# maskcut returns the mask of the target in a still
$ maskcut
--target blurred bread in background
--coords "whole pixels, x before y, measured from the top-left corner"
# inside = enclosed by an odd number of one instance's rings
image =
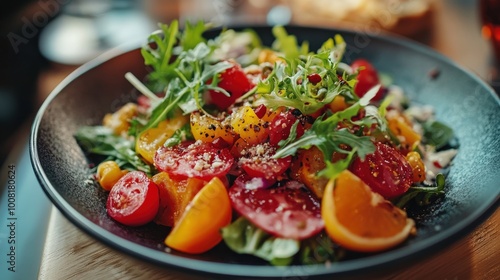
[[[432,29],[433,0],[316,0],[312,1],[308,0],[285,0],[292,10],[292,23],[297,24],[360,29],[367,32],[373,32],[384,31],[398,34],[409,37],[416,37]]]

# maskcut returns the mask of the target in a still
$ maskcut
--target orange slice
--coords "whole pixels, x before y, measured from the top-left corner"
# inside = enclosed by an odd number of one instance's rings
[[[324,195],[322,199],[322,217],[325,223],[325,228],[330,238],[347,249],[363,252],[372,252],[381,251],[397,245],[406,240],[409,235],[415,232],[415,224],[413,220],[407,217],[406,212],[398,208],[378,194],[373,192],[366,184],[348,170],[341,173],[336,180],[330,180],[326,186]]]

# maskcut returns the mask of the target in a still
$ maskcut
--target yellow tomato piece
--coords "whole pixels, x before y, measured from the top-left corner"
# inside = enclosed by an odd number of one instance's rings
[[[237,109],[237,111],[233,113],[231,121],[231,126],[234,132],[240,136],[247,143],[252,145],[262,143],[268,136],[268,126],[266,122],[262,120],[257,116],[252,108],[248,106],[244,106]]]
[[[127,132],[130,126],[130,122],[137,114],[137,105],[133,103],[128,103],[122,107],[114,113],[110,114],[106,114],[103,120],[103,125],[112,129],[114,133],[119,135]]]
[[[106,161],[99,164],[97,170],[97,178],[99,183],[104,190],[109,191],[115,184],[127,171],[125,170],[121,170],[118,164],[114,161]]]
[[[270,122],[278,115],[286,110],[286,109],[287,108],[282,106],[275,109],[267,108],[266,113],[260,119],[266,122]]]
[[[242,156],[243,154],[241,153],[245,150],[246,150],[251,147],[244,139],[240,138],[238,138],[234,143],[231,148],[231,150],[230,150],[232,155]]]
[[[199,112],[193,112],[190,116],[190,124],[192,133],[195,140],[200,140],[204,142],[212,142],[219,137],[229,144],[234,143],[235,135],[230,125],[223,122],[210,116],[203,114],[203,115]]]
[[[408,162],[412,168],[413,174],[413,182],[421,182],[425,180],[426,176],[425,168],[425,164],[423,162],[419,153],[414,151],[410,152],[406,155],[406,158]]]
[[[180,128],[188,122],[187,117],[183,116],[178,117],[160,122],[157,127],[148,129],[141,133],[138,138],[136,142],[136,152],[142,156],[148,163],[152,164],[154,156],[156,152],[165,142],[169,138],[173,135],[176,130]]]
[[[160,196],[160,203],[159,210],[155,219],[156,223],[168,226],[174,226],[178,221],[184,212],[187,206],[206,183],[206,181],[194,178],[189,178],[185,180],[181,180],[177,181],[170,178],[166,172],[160,172],[152,177],[153,182],[155,182],[158,187]]]
[[[344,97],[340,95],[339,95],[335,97],[332,102],[328,104],[328,106],[331,110],[332,112],[336,112],[345,110],[348,106],[346,102]]]
[[[226,188],[221,180],[215,177],[202,188],[196,195],[188,206],[179,220],[165,240],[165,244],[174,249],[187,253],[196,254],[206,252],[218,244],[222,239],[220,229],[230,224],[232,212],[230,201]]]
[[[284,60],[278,56],[278,54],[274,51],[270,49],[264,49],[260,51],[258,58],[258,63],[261,64],[266,62],[269,63],[273,64],[279,61],[282,62],[284,62]]]
[[[408,144],[410,148],[419,143],[421,139],[421,135],[416,132],[412,127],[410,123],[404,118],[404,116],[398,113],[388,113],[386,116],[388,123],[389,128],[395,135],[399,136],[403,144]]]

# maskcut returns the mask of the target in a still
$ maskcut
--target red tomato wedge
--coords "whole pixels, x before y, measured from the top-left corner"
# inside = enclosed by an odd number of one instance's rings
[[[351,65],[352,69],[355,71],[359,69],[359,73],[357,77],[358,82],[356,84],[354,88],[354,92],[360,97],[364,96],[370,89],[380,83],[377,71],[371,63],[366,60],[362,59],[356,59]],[[381,87],[373,99],[373,101],[377,101],[383,98],[384,91],[385,90]]]
[[[286,112],[281,112],[274,118],[270,124],[269,143],[274,146],[278,146],[279,142],[288,138],[292,127],[298,119],[298,117],[294,115],[290,110]],[[297,138],[301,137],[304,133],[304,125],[299,122],[296,133],[297,133]]]
[[[172,147],[161,147],[156,153],[154,159],[154,163],[157,169],[166,172],[172,179],[176,179],[196,178],[209,181],[212,177],[221,177],[227,174],[234,162],[234,159],[229,150],[225,148],[217,148],[212,144],[198,141],[185,143]]]
[[[209,91],[209,95],[211,99],[211,103],[215,104],[219,109],[224,110],[233,104],[237,99],[250,90],[255,86],[252,83],[248,78],[239,64],[233,62],[234,66],[226,70],[220,74],[220,80],[218,84],[219,87],[227,91],[231,96],[227,96],[220,92],[212,90]]]
[[[231,187],[229,191],[229,195],[233,208],[239,213],[258,227],[267,232],[278,237],[300,240],[313,236],[318,233],[325,227],[321,217],[319,200],[312,194],[300,183],[296,181],[291,181],[283,186],[279,186],[271,188],[266,188],[248,189],[242,184],[236,184]]]
[[[361,161],[358,157],[354,160],[349,169],[353,173],[368,185],[373,191],[378,193],[387,199],[393,198],[406,192],[410,187],[413,181],[413,173],[412,168],[404,156],[397,150],[389,145],[378,142],[376,144],[376,150],[373,154],[367,155],[364,161]]]
[[[159,191],[157,186],[144,172],[138,171],[131,171],[122,177],[112,188],[108,197],[106,206],[108,215],[119,223],[130,226],[138,226],[146,224],[152,221],[158,212],[159,206]]]

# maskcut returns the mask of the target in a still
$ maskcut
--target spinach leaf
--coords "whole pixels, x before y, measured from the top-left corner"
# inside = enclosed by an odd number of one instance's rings
[[[300,263],[305,265],[312,264],[323,264],[329,262],[334,262],[338,261],[343,258],[345,254],[345,250],[338,245],[334,243],[331,239],[326,233],[322,232],[320,234],[302,241],[301,244],[301,249],[299,255],[300,259]]]
[[[230,225],[222,229],[222,236],[227,246],[237,253],[242,254],[248,254],[253,255],[268,261],[272,264],[283,266],[288,265],[293,261],[293,257],[300,251],[300,244],[298,240],[280,238],[272,236],[257,227],[244,218],[240,217]]]
[[[422,124],[424,131],[424,136],[427,144],[434,146],[436,149],[440,149],[449,143],[449,142],[454,136],[453,130],[449,127],[443,123],[433,120],[428,121]]]

